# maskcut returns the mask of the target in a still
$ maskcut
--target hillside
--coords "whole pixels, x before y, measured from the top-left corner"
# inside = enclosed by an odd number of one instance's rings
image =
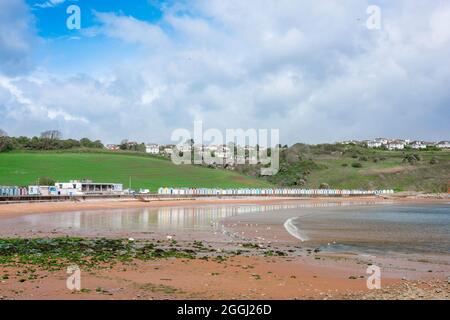
[[[89,149],[66,151],[16,151],[0,153],[0,185],[24,185],[35,184],[39,177],[48,177],[61,181],[86,178],[101,182],[123,182],[124,188],[128,188],[131,176],[132,189],[149,188],[154,192],[159,186],[192,187],[251,187],[276,186],[314,188],[324,187],[337,188],[386,188],[402,191],[446,192],[450,176],[450,151],[418,151],[414,150],[398,151],[379,150],[350,145],[331,144],[315,145],[296,144],[288,148],[283,148],[280,155],[280,170],[277,175],[270,177],[258,177],[260,168],[256,166],[239,166],[236,171],[223,170],[197,166],[176,166],[166,159],[135,152],[113,152]]]
[[[442,192],[447,190],[447,184],[450,180],[450,151],[419,151],[415,150],[395,151],[379,150],[350,145],[322,145],[312,146],[301,144],[297,144],[281,152],[280,171],[276,176],[269,178],[270,182],[282,185],[299,185],[318,189],[322,183],[333,188],[391,188],[397,191],[415,191]]]
[[[185,165],[175,166],[171,161],[145,155],[107,152],[57,152],[48,151],[44,152],[6,152],[0,153],[0,185],[24,185],[35,184],[38,178],[45,176],[61,181],[76,179],[88,178],[98,182],[112,182],[123,183],[124,188],[128,188],[131,176],[133,189],[148,188],[153,192],[161,186],[194,187],[238,187],[269,186],[268,182],[230,171]]]
[[[356,188],[371,189],[386,188],[403,191],[447,192],[447,184],[450,180],[450,151],[446,150],[422,151],[413,150],[395,151],[372,149],[354,145],[332,144],[312,145],[296,144],[288,148],[283,148],[280,153],[280,169],[278,174],[264,179],[279,186],[314,188],[324,187],[337,188]],[[259,167],[244,165],[237,168],[239,172],[252,176],[257,176],[259,172]]]

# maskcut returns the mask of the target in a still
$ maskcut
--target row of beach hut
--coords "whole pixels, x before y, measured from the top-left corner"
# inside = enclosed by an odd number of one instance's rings
[[[28,191],[27,187],[9,186],[0,186],[0,196],[24,196],[28,195]]]
[[[223,189],[215,188],[174,188],[162,187],[158,189],[158,194],[163,195],[304,195],[306,196],[311,195],[330,196],[353,195],[367,195],[390,194],[394,193],[393,189],[387,190],[359,190],[337,189],[304,189],[282,188],[267,188],[263,189],[257,188]]]

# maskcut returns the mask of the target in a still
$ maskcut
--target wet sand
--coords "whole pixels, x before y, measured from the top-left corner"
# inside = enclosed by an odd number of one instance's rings
[[[287,256],[264,256],[258,253],[251,253],[240,256],[232,256],[221,262],[213,260],[171,258],[148,261],[134,261],[129,264],[116,264],[110,268],[97,270],[82,270],[82,292],[71,292],[65,287],[66,271],[50,272],[38,268],[34,272],[36,276],[29,280],[24,275],[27,268],[15,266],[0,266],[0,299],[381,299],[450,299],[450,293],[447,282],[450,271],[449,264],[417,259],[407,256],[400,259],[380,256],[363,256],[349,252],[345,253],[316,252],[287,233],[282,226],[265,225],[263,220],[257,228],[248,228],[242,220],[239,226],[230,226],[234,233],[247,232],[246,237],[237,237],[227,233],[211,233],[179,232],[172,235],[181,246],[201,235],[205,236],[204,240],[218,251],[237,248],[247,241],[271,250],[282,250]],[[90,201],[80,202],[17,204],[0,205],[0,220],[37,214],[93,210],[131,208],[145,208],[246,204],[324,204],[344,201],[348,204],[365,202],[376,203],[394,201],[373,197],[366,198],[284,199],[277,198],[253,199],[166,200],[162,201],[142,202],[136,200]],[[382,290],[368,290],[366,284],[367,277],[366,270],[372,263],[382,267]],[[448,203],[448,200],[426,199],[402,199],[395,202],[420,203]],[[152,232],[142,235],[155,240],[164,239],[169,233],[163,232]],[[37,236],[59,236],[65,234],[57,232],[26,234],[17,234],[22,237]],[[263,229],[269,227],[271,235],[277,238],[270,241],[258,239],[266,236]],[[134,235],[130,233],[119,232],[113,236],[121,237]],[[230,224],[233,220],[224,219],[223,224]]]
[[[12,267],[2,267],[0,275],[9,274],[8,280],[0,280],[0,299],[159,299],[332,299],[450,299],[450,294],[446,280],[430,275],[419,280],[403,279],[399,277],[398,271],[386,269],[383,274],[381,290],[368,290],[366,284],[368,276],[365,272],[368,265],[352,258],[338,257],[340,258],[280,257],[235,256],[221,262],[196,259],[160,259],[146,262],[138,261],[128,264],[119,264],[111,268],[89,271],[81,270],[81,292],[71,291],[66,288],[67,273],[63,270],[52,272],[38,270],[33,273],[38,279],[22,281],[26,276],[23,269]]]

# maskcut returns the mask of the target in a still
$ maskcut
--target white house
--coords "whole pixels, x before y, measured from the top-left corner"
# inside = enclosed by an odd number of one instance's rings
[[[344,145],[353,144],[358,144],[358,141],[356,140],[345,140],[340,143],[342,144],[346,144]]]
[[[207,145],[205,148],[209,151],[214,151],[218,150],[219,147],[216,145]]]
[[[146,147],[146,153],[153,154],[159,154],[160,152],[160,146],[157,144],[147,144]]]
[[[426,149],[427,147],[427,145],[421,141],[414,141],[410,143],[409,146],[414,149]]]
[[[442,141],[438,142],[436,146],[439,148],[443,148],[448,149],[450,148],[450,141]]]
[[[165,147],[163,150],[164,153],[170,155],[173,153],[173,148],[169,147]]]
[[[372,141],[368,141],[367,143],[367,147],[370,148],[378,148],[382,146],[383,144],[380,142],[374,140]]]
[[[376,138],[375,141],[381,143],[383,145],[389,144],[387,143],[390,141],[386,138]]]
[[[177,152],[189,153],[192,152],[193,148],[194,147],[189,144],[180,144],[176,145],[174,149],[176,149]]]
[[[403,141],[399,140],[395,140],[395,141],[390,142],[387,146],[389,150],[403,150],[405,146],[406,143]]]

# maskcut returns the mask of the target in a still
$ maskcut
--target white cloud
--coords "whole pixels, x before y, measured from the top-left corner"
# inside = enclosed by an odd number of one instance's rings
[[[8,94],[9,92],[9,98],[5,103],[5,114],[3,115],[5,119],[11,118],[20,122],[24,113],[30,116],[42,119],[43,120],[54,120],[60,118],[66,121],[72,121],[84,123],[90,123],[87,119],[69,114],[69,113],[56,106],[50,107],[40,103],[37,98],[32,99],[26,96],[22,90],[18,88],[15,82],[28,81],[27,79],[18,78],[13,80],[0,76],[0,88],[4,88]],[[39,82],[34,82],[34,84],[39,84]],[[42,82],[40,82],[41,86]]]
[[[107,13],[95,12],[96,17],[102,25],[100,28],[93,28],[92,30],[94,35],[100,34],[104,34],[110,37],[116,38],[128,43],[137,44],[143,44],[149,47],[160,47],[168,44],[169,40],[168,38],[159,26],[150,24],[136,19],[134,17],[128,16],[117,15],[113,13]]]
[[[34,6],[42,8],[49,8],[57,6],[65,2],[65,0],[49,0],[44,2],[35,4]]]
[[[84,31],[92,36],[104,35],[140,50],[112,65],[107,73],[99,75],[93,73],[84,75],[33,73],[14,81],[9,80],[22,95],[13,94],[6,84],[0,92],[0,110],[4,116],[0,126],[10,133],[28,132],[59,126],[66,136],[80,137],[85,135],[111,142],[127,137],[144,141],[168,141],[172,129],[179,127],[191,128],[194,119],[204,119],[206,127],[227,128],[279,128],[284,143],[331,141],[342,139],[381,136],[398,136],[429,139],[448,138],[448,129],[450,94],[447,87],[450,79],[450,33],[450,5],[445,2],[399,1],[382,5],[382,30],[368,30],[365,25],[367,3],[363,1],[331,2],[279,0],[229,1],[207,0],[190,2],[188,8],[179,3],[165,8],[163,18],[156,23],[149,23],[130,16],[97,12],[98,26]],[[32,112],[20,121],[15,118],[14,108],[21,109],[30,110],[34,106],[45,111],[43,116]]]
[[[30,56],[32,48],[38,41],[33,26],[33,18],[27,7],[22,1],[10,0],[4,0],[0,2],[0,74],[15,74],[27,70],[30,66]]]

